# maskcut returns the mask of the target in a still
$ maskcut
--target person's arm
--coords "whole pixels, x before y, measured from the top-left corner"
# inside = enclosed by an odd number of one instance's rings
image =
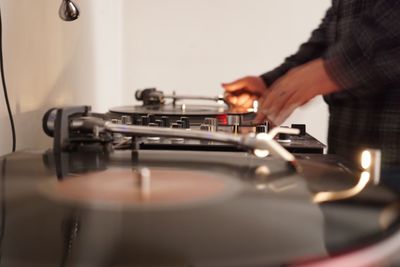
[[[351,34],[342,37],[340,41],[328,50],[324,57],[324,66],[330,76],[342,88],[346,89],[351,93],[359,97],[370,95],[383,90],[387,84],[400,84],[400,1],[390,0],[377,0],[373,8],[366,14],[361,17],[355,24],[351,25]]]
[[[290,70],[305,63],[313,60],[322,56],[326,51],[328,46],[327,39],[327,28],[329,24],[333,18],[333,11],[332,6],[327,12],[322,22],[317,29],[313,31],[311,36],[309,40],[301,45],[298,51],[293,55],[285,59],[284,63],[278,67],[273,70],[266,73],[260,76],[263,80],[267,86],[271,86],[274,82],[284,75]]]

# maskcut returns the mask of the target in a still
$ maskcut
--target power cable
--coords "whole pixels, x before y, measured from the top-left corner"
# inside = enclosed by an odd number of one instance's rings
[[[8,95],[6,82],[4,69],[3,52],[3,29],[2,24],[1,7],[0,10],[0,69],[3,88],[5,101],[6,103],[7,108],[11,127],[12,135],[12,152],[16,152],[16,134],[13,116],[12,113],[10,106]]]

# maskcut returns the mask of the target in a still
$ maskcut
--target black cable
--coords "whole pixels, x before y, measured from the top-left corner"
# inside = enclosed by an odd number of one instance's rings
[[[5,100],[8,112],[11,127],[12,135],[12,152],[15,152],[16,148],[16,135],[14,121],[10,106],[7,90],[7,89],[4,70],[3,51],[3,31],[2,24],[1,7],[0,10],[0,69],[3,88]]]
[[[1,187],[0,191],[1,193],[0,197],[1,203],[0,207],[1,209],[1,218],[0,223],[1,221],[0,232],[0,265],[1,265],[3,253],[3,243],[5,234],[6,220],[6,204],[5,189],[6,183],[5,179],[6,175],[6,168],[7,160],[8,159],[4,158],[1,163],[2,163],[0,177],[0,183]]]

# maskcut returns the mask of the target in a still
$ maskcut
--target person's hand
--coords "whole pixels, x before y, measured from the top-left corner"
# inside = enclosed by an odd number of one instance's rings
[[[276,81],[270,88],[260,102],[259,110],[255,122],[259,123],[267,120],[276,125],[282,124],[292,113],[297,108],[303,105],[313,98],[318,95],[324,95],[340,90],[339,86],[328,76],[322,59],[317,59],[315,60],[293,69]]]
[[[222,84],[222,85],[225,90],[225,99],[232,108],[235,109],[247,110],[249,108],[253,107],[253,101],[258,99],[267,91],[267,87],[263,80],[259,77],[255,76],[248,76],[230,83],[226,83]]]

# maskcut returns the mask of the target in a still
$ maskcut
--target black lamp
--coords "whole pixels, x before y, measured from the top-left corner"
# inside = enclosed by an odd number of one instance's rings
[[[62,3],[59,10],[59,15],[62,20],[67,21],[72,21],[76,20],[79,16],[80,13],[79,10],[78,6],[71,0],[62,0]]]

